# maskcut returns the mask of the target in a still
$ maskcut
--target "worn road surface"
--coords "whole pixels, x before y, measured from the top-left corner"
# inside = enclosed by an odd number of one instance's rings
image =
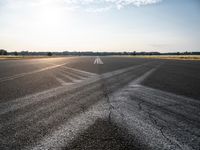
[[[147,59],[128,57],[64,57],[62,58],[18,60],[8,60],[0,61],[0,149],[32,149],[36,150],[40,149],[89,150],[120,150],[127,149],[134,150],[157,149],[200,150],[200,61],[181,61],[169,60]]]

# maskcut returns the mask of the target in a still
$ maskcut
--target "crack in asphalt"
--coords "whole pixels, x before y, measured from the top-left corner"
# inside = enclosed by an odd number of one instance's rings
[[[142,111],[147,114],[151,122],[157,127],[158,127],[158,129],[164,138],[172,144],[174,144],[180,148],[182,150],[183,150],[182,146],[181,146],[176,142],[172,140],[165,134],[163,130],[166,128],[170,129],[170,128],[163,125],[159,123],[158,123],[157,119],[153,117],[154,115],[151,110],[151,108],[149,108],[146,110],[145,111],[142,107],[142,104],[146,103],[144,102],[146,101],[142,101],[138,103],[139,110]]]
[[[194,137],[194,140],[198,141],[198,137],[200,137],[198,130],[193,129],[194,126],[196,126],[195,124],[191,124],[191,121],[186,118],[180,118],[178,109],[179,110],[183,109],[188,105],[183,102],[181,104],[178,99],[176,104],[173,101],[173,97],[169,98],[169,102],[173,104],[168,104],[168,101],[164,101],[166,100],[158,97],[156,101],[155,101],[154,97],[150,98],[141,96],[140,91],[142,90],[141,88],[146,88],[142,86],[142,87],[135,91],[131,96],[130,96],[133,101],[137,102],[138,110],[143,111],[147,114],[148,118],[150,118],[152,123],[159,128],[159,130],[162,135],[166,140],[167,138],[169,142],[177,146],[177,148],[182,149],[190,149],[184,143],[182,140],[185,140],[182,138],[186,138],[183,134],[188,134]],[[160,116],[162,116],[162,115],[158,112],[164,113],[168,113],[166,114],[170,116],[168,117],[174,117],[176,120],[168,122],[167,120]],[[144,90],[142,93],[145,93],[146,97],[150,95],[151,94]],[[189,144],[189,145],[191,149],[195,149],[195,147],[193,144]],[[191,127],[189,128],[185,128],[186,125],[191,125]],[[155,109],[155,113],[151,113],[150,109],[154,111]],[[170,133],[171,134],[167,135],[166,131]],[[173,109],[175,109],[178,108],[177,112]],[[154,91],[155,93],[153,94],[159,94]],[[163,102],[167,104],[162,104]],[[176,134],[178,134],[178,138],[177,136]],[[146,109],[150,108],[149,109],[149,110]],[[136,95],[133,94],[135,93]],[[165,93],[168,94],[170,93]]]
[[[7,108],[12,111],[8,111],[0,114],[4,116],[3,120],[10,119],[5,123],[9,126],[1,126],[3,127],[0,133],[8,135],[2,138],[2,143],[8,144],[9,139],[13,140],[12,144],[16,144],[23,143],[25,147],[32,143],[37,141],[48,133],[54,130],[57,130],[58,126],[62,125],[63,123],[68,122],[68,126],[72,126],[75,124],[69,122],[75,115],[82,114],[84,115],[89,107],[93,105],[100,100],[105,99],[109,105],[107,106],[110,114],[106,116],[106,119],[109,115],[109,120],[111,123],[112,115],[112,111],[115,109],[110,100],[109,94],[113,93],[116,90],[124,86],[131,81],[142,74],[148,69],[148,65],[145,64],[117,71],[113,73],[107,73],[97,77],[91,81],[76,87],[70,90],[67,90],[62,87],[63,91],[59,91],[55,97],[54,93],[52,98],[52,92],[49,92],[50,96],[46,96],[47,92],[41,100],[40,97],[32,97],[35,99],[29,99],[28,97],[23,100],[18,100],[7,104],[20,104],[14,109]],[[137,72],[136,75],[132,76],[133,72]],[[12,112],[16,112],[14,117]],[[8,133],[8,128],[12,129]],[[12,119],[16,119],[14,123]],[[65,126],[63,130],[67,130]],[[5,106],[10,106],[6,104]],[[81,120],[80,122],[85,122]],[[102,79],[99,78],[102,77]]]
[[[169,96],[169,102],[172,102],[172,104],[168,104],[160,105],[159,103],[156,105],[155,106],[150,103],[150,102],[143,100],[143,98],[139,98],[138,95],[135,98],[131,96],[133,95],[128,95],[131,91],[131,89],[124,89],[121,95],[117,95],[121,97],[120,98],[116,100],[114,100],[113,104],[125,103],[130,106],[134,106],[135,107],[132,103],[129,103],[129,101],[124,101],[120,102],[120,100],[124,98],[128,100],[127,95],[131,97],[131,99],[135,99],[136,98],[138,109],[139,111],[143,111],[147,115],[149,119],[147,120],[151,121],[151,122],[155,128],[157,128],[160,133],[160,134],[165,140],[169,142],[170,149],[174,147],[175,147],[182,150],[182,149],[186,149],[190,148],[181,141],[175,137],[167,135],[166,131],[170,129],[173,134],[173,131],[170,124],[170,126],[167,125],[169,125],[167,121],[161,118],[152,112],[151,110],[157,109],[160,110],[164,109],[164,112],[166,112],[168,107],[169,108],[171,109],[168,110],[173,111],[174,108],[172,109],[169,107],[181,107],[178,109],[181,109],[183,105],[184,108],[186,106],[180,103],[181,102],[175,103],[173,103],[173,97],[170,98],[172,98],[171,101]],[[134,88],[132,87],[137,87],[137,85],[132,85],[129,87]],[[190,130],[191,135],[193,135],[195,134],[191,131]],[[191,145],[189,146],[193,149],[196,149]],[[147,108],[143,108],[143,105],[147,106]],[[160,121],[166,122],[165,123],[162,124]],[[177,113],[178,116],[182,114]],[[189,122],[191,121],[189,120],[185,119]],[[184,128],[183,131],[185,131],[187,132]],[[179,126],[175,124],[175,123],[173,124],[177,126]],[[138,86],[142,86],[143,85],[138,85]],[[128,108],[127,106],[127,108],[125,107],[127,110]],[[159,96],[158,99],[156,100],[159,100]],[[120,110],[120,108],[118,105],[117,108],[118,106]],[[169,92],[168,94],[170,94]],[[120,96],[122,95],[122,97]],[[172,94],[171,96],[173,96]],[[123,97],[124,95],[125,97]],[[139,95],[140,97],[140,94]],[[146,103],[148,104],[145,104]],[[123,120],[123,117],[122,118]],[[124,122],[123,123],[124,125]],[[179,143],[180,142],[182,143]]]
[[[98,76],[99,80],[95,79],[94,83],[88,83],[89,86],[82,86],[77,92],[75,96],[70,98],[71,97],[60,99],[61,97],[56,99],[55,107],[53,102],[51,107],[46,106],[40,110],[42,111],[38,117],[39,107],[36,111],[38,111],[33,117],[30,122],[30,123],[34,122],[39,129],[40,125],[44,130],[46,129],[41,126],[44,120],[44,125],[47,124],[51,129],[55,125],[61,125],[72,118],[73,121],[73,117],[70,118],[69,116],[73,116],[74,114],[78,115],[80,114],[84,115],[88,113],[88,107],[93,105],[101,99],[105,100],[106,110],[105,107],[100,108],[107,111],[105,116],[109,123],[114,123],[111,121],[115,121],[115,112],[121,116],[122,120],[128,119],[123,112],[120,107],[118,109],[117,105],[121,104],[121,101],[112,101],[113,92],[117,92],[116,89],[121,90],[122,86],[132,79],[133,79],[133,83],[136,79],[136,83],[131,85],[131,88],[135,87],[140,86],[139,82],[140,82],[152,72],[149,67],[144,74],[144,72],[140,70],[136,70],[136,72],[138,71],[144,75],[139,75],[143,78],[135,79],[132,75],[135,70],[124,72],[120,74],[114,74],[108,77],[102,76]],[[151,110],[158,109],[163,109],[167,107],[175,106],[179,106],[178,102],[174,104],[158,105],[154,106],[153,103],[146,101],[141,96],[138,100],[136,96],[136,110],[142,111],[147,114],[148,120],[153,124],[153,128],[159,132],[162,139],[166,139],[167,143],[171,143],[170,146],[176,146],[181,149],[183,149],[183,146],[180,146],[178,142],[175,138],[173,139],[166,134],[166,129],[171,129],[168,126],[162,125],[162,121],[166,123],[166,120],[162,120]],[[67,130],[71,136],[75,134],[77,129],[71,128],[67,129],[64,127],[65,135]],[[74,127],[74,122],[69,122],[67,126]],[[125,101],[128,105],[134,106],[132,109],[135,107],[131,102]],[[33,129],[34,125],[27,129],[28,133]],[[24,130],[20,135],[16,133],[16,137],[21,137],[19,136],[25,134]],[[127,93],[124,94],[124,98],[131,92],[127,89]],[[68,92],[69,96],[77,91],[75,89],[72,93]],[[69,109],[67,108],[69,104],[68,98],[71,101]],[[21,127],[20,122],[15,126]],[[80,122],[84,121],[80,116]],[[124,121],[123,125],[129,124]],[[44,102],[44,105],[47,104],[48,101]],[[52,114],[52,116],[48,116],[48,114]],[[23,118],[19,120],[23,122]],[[147,106],[144,109],[143,105]],[[37,120],[42,118],[43,120]],[[133,99],[134,97],[129,96]],[[65,115],[64,119],[62,116]],[[115,107],[115,102],[117,103]],[[44,111],[45,107],[47,109]],[[93,111],[98,111],[97,109]],[[167,109],[163,111],[168,111]],[[59,132],[55,134],[58,135]],[[62,121],[63,118],[65,121]],[[69,119],[65,118],[69,117]],[[27,124],[29,123],[27,120]],[[129,110],[129,108],[126,109]]]

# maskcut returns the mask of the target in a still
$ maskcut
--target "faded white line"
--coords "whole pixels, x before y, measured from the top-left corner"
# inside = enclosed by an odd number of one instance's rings
[[[56,80],[63,86],[67,85],[71,85],[75,83],[72,82],[67,82],[63,80],[60,78],[56,77]]]
[[[136,99],[141,99],[147,102],[149,101],[154,103],[157,105],[160,103],[166,103],[165,98],[164,98],[166,93],[169,97],[169,93],[161,92],[164,93],[159,99],[157,103],[154,98],[146,94],[146,98],[140,97],[138,94],[141,92],[145,94],[149,92],[145,90],[145,87],[139,85],[135,86],[131,85],[129,87],[125,88],[114,95],[110,99],[111,103],[114,108],[112,110],[112,118],[116,123],[122,127],[126,128],[130,134],[132,134],[142,142],[148,145],[153,149],[193,149],[185,143],[183,144],[173,135],[174,131],[165,133],[166,129],[161,133],[161,127],[154,124],[149,116],[139,108]],[[183,132],[188,129],[188,126],[181,121],[175,120],[172,115],[164,114],[154,109],[150,110],[144,104],[144,110],[154,114],[153,118],[159,122],[158,120],[167,122],[173,126],[173,124],[179,125],[179,130],[173,129],[177,132],[182,133],[181,137],[187,136],[193,132]],[[198,135],[199,130],[193,126],[189,128]],[[174,94],[170,94],[171,98],[175,101],[177,101],[177,96],[174,97]],[[153,89],[156,95],[161,93],[155,89]],[[136,98],[130,99],[130,95],[136,96],[134,97]],[[176,108],[178,112],[181,113],[183,112],[181,110]],[[193,113],[187,113],[191,116]],[[170,131],[174,128],[170,127]],[[183,99],[187,99],[184,96]],[[166,123],[164,123],[167,127]],[[159,118],[155,117],[158,116]],[[165,136],[162,135],[165,134]]]
[[[104,64],[102,60],[101,60],[99,56],[97,56],[94,62],[94,64]]]
[[[94,64],[97,64],[98,59],[95,59]]]
[[[9,102],[0,103],[0,115],[16,110],[31,104],[34,103],[36,103],[44,99],[47,99],[56,95],[58,95],[82,86],[92,83],[97,82],[99,79],[100,81],[100,75],[97,75],[96,76],[89,78],[78,84],[68,85],[62,86],[48,90],[38,93],[29,95],[24,97],[8,101]],[[143,66],[150,64],[151,63],[146,63],[139,65],[130,67],[117,70],[111,72],[105,73],[102,75],[101,76],[104,78],[108,78],[121,73],[132,70],[132,69],[136,69]]]
[[[99,58],[99,62],[100,64],[104,64],[102,60]]]
[[[188,138],[188,136],[198,139],[194,136],[199,134],[200,130],[190,123],[188,127],[186,118],[181,121],[172,114],[170,112],[173,112],[178,115],[183,116],[188,116],[188,118],[192,118],[194,120],[198,120],[199,116],[198,115],[200,103],[198,100],[193,99],[163,91],[139,85],[148,75],[150,73],[152,73],[152,70],[139,78],[139,79],[132,82],[126,87],[119,91],[114,93],[110,98],[111,105],[113,106],[112,113],[112,120],[122,127],[126,128],[130,134],[132,134],[142,142],[148,145],[153,149],[193,149],[190,145],[191,140],[186,143],[186,141],[183,142],[180,140]],[[149,108],[148,102],[149,103],[156,106],[161,107],[160,109],[167,107],[169,112],[160,111],[154,108],[155,107]],[[147,113],[153,114],[151,119]],[[179,129],[173,127],[174,123],[175,124]],[[197,144],[194,139],[194,143],[191,145]],[[162,127],[159,122],[163,123]],[[152,123],[152,121],[152,117],[154,119]],[[179,134],[178,138],[176,134]],[[176,103],[178,105],[176,108]],[[189,127],[189,132],[187,131]],[[147,106],[144,104],[147,103]]]
[[[112,114],[112,121],[116,122],[120,126],[127,128],[130,134],[134,134],[135,137],[149,146],[153,149],[193,149],[186,144],[180,143],[176,138],[170,135],[166,135],[171,139],[171,141],[167,140],[161,133],[159,128],[155,127],[147,118],[148,116],[137,109],[137,105],[134,100],[130,100],[129,96],[130,94],[137,95],[137,92],[147,93],[152,92],[156,95],[161,95],[160,100],[165,101],[162,95],[164,96],[170,97],[176,101],[177,97],[185,99],[187,101],[195,101],[184,97],[178,96],[173,94],[146,87],[139,85],[143,80],[157,69],[152,69],[141,76],[132,82],[126,87],[121,90],[116,91],[113,95],[109,96],[111,105],[115,107],[111,110]],[[110,111],[109,105],[103,100],[98,103],[94,105],[86,112],[81,113],[74,117],[54,131],[50,134],[45,137],[38,143],[33,147],[27,147],[27,149],[39,150],[46,149],[57,149],[66,147],[69,143],[75,139],[80,133],[84,132],[87,128],[95,123],[96,119],[100,118],[103,119],[108,118]],[[150,97],[150,101],[154,101],[154,97]],[[149,95],[146,99],[148,100]],[[133,105],[128,104],[132,103]]]
[[[97,75],[97,74],[85,71],[73,68],[65,66],[62,67],[64,68],[75,71],[76,72],[84,74],[88,76],[93,76]]]
[[[52,149],[57,149],[66,147],[67,145],[68,144],[75,139],[77,135],[84,131],[90,126],[94,124],[97,119],[108,119],[109,114],[110,112],[110,108],[108,104],[107,105],[107,101],[102,99],[103,100],[97,103],[97,104],[92,106],[87,112],[84,112],[78,115],[71,119],[63,125],[59,127],[59,129],[55,131],[51,134],[47,136],[33,148],[33,150]],[[151,70],[144,74],[142,77],[144,80],[146,76],[147,78],[147,74],[150,75],[150,71],[152,73],[153,71]],[[26,148],[29,149],[30,149],[30,147]]]
[[[140,77],[135,80],[130,84],[133,86],[135,86],[142,83],[142,81],[143,81],[155,71],[163,64],[161,64],[156,67],[152,69]]]
[[[60,74],[68,79],[74,83],[77,83],[83,81],[81,80],[80,80],[76,78],[75,78],[71,75],[68,73],[68,74],[61,72]]]
[[[108,110],[108,106],[105,101],[101,101],[95,105],[91,106],[88,111],[82,113],[77,115],[61,126],[57,130],[43,138],[37,145],[32,148],[30,147],[25,148],[25,149],[40,150],[55,149],[59,149],[63,148],[74,139],[76,138],[76,136],[82,132],[95,123],[96,119],[100,118],[103,119],[107,117],[109,112]]]
[[[68,71],[69,72],[62,70],[63,74],[65,74],[72,77],[72,78],[76,78],[74,79],[78,80],[87,79],[84,77],[79,75]]]
[[[0,83],[3,82],[16,79],[22,77],[27,76],[25,75],[30,75],[36,73],[37,73],[48,70],[63,66],[67,63],[63,63],[65,64],[56,65],[48,67],[47,67],[37,70],[30,72],[19,74],[12,76],[8,77],[0,78]]]

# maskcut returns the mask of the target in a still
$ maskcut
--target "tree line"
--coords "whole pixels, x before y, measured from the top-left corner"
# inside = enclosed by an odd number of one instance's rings
[[[25,56],[53,56],[51,55],[60,56],[101,56],[118,55],[134,55],[132,56],[139,55],[200,55],[200,52],[179,52],[169,53],[151,52],[135,52],[137,51],[129,52],[94,52],[90,51],[82,52],[73,51],[75,52],[70,51],[56,52],[31,52],[27,51],[15,52],[17,51],[11,52],[6,51],[8,50],[0,49],[0,55],[11,55],[18,56],[16,55]]]

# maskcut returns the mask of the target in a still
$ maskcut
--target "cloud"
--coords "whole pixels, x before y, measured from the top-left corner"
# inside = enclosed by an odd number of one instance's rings
[[[97,13],[104,12],[105,12],[111,9],[113,7],[109,6],[105,6],[107,7],[95,8],[89,8],[84,11],[89,12]]]
[[[59,5],[65,7],[65,6],[73,8],[82,8],[88,12],[101,12],[110,10],[112,8],[118,9],[119,10],[124,8],[128,6],[132,6],[139,7],[147,5],[155,4],[160,2],[163,0],[3,0],[5,3],[15,5],[22,5],[31,6],[50,5]],[[1,2],[0,4],[1,6]]]
[[[116,6],[117,9],[119,9],[123,8],[127,6],[136,6],[138,7],[146,5],[154,4],[163,1],[161,0],[106,0],[104,1],[109,2]]]
[[[146,5],[155,4],[160,2],[163,0],[65,0],[65,2],[71,4],[84,6],[95,5],[104,5],[104,7],[96,8],[98,11],[98,9],[101,10],[105,10],[101,8],[106,8],[107,11],[108,7],[111,8],[111,7],[114,8],[121,9],[127,6],[136,6],[138,7]]]

